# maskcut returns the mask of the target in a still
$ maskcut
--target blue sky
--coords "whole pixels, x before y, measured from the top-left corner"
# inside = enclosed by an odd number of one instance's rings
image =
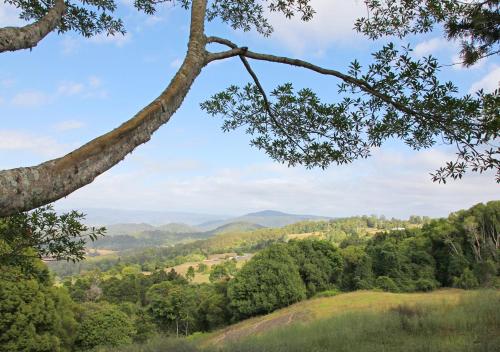
[[[412,214],[439,216],[477,203],[500,198],[500,190],[492,174],[480,175],[469,174],[465,179],[443,185],[432,183],[429,173],[453,157],[454,150],[441,146],[416,153],[395,140],[372,152],[374,157],[348,165],[320,170],[287,167],[273,162],[263,152],[249,146],[249,137],[238,131],[226,135],[220,131],[221,121],[206,115],[199,107],[200,102],[232,84],[244,84],[250,79],[238,60],[232,59],[208,65],[196,81],[183,105],[167,125],[163,126],[146,145],[141,146],[116,167],[102,175],[92,184],[56,203],[62,208],[100,207],[131,209],[186,211],[220,214],[236,214],[267,209],[334,216],[373,214],[402,217]],[[61,35],[51,34],[33,50],[0,54],[0,169],[32,165],[64,154],[119,125],[156,97],[166,87],[186,52],[189,12],[165,5],[154,17],[139,13],[131,7],[129,0],[119,0],[119,12],[129,32],[124,36],[84,39],[72,33]],[[315,0],[316,17],[308,24],[274,15],[269,16],[276,30],[271,38],[263,38],[255,33],[235,32],[222,23],[207,24],[207,34],[226,37],[241,45],[257,51],[302,58],[326,67],[344,70],[354,58],[365,64],[370,63],[370,54],[384,43],[370,41],[352,30],[354,19],[365,14],[361,1]],[[324,100],[335,100],[337,80],[301,70],[264,63],[252,63],[268,91],[281,83],[292,81],[296,87],[312,87]],[[457,65],[444,69],[440,78],[453,80],[464,94],[481,88],[492,90],[500,83],[500,60],[495,56],[482,61],[470,70]],[[444,41],[437,32],[407,39],[415,49],[415,56],[434,54],[444,64],[457,62],[457,44]],[[20,24],[16,10],[1,2],[0,7],[0,27]]]

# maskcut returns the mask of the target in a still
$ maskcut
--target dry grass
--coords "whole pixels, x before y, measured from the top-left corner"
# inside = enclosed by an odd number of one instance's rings
[[[211,267],[215,265],[220,264],[237,256],[237,254],[233,252],[229,252],[227,253],[215,254],[208,256],[208,258],[202,261],[190,262],[185,263],[175,266],[163,269],[168,272],[173,268],[176,272],[184,276],[191,265],[196,271],[199,264],[203,263],[208,267],[206,273],[201,273],[195,272],[195,276],[192,282],[193,284],[208,283],[209,281],[209,272]],[[253,254],[248,254],[242,259],[237,261],[237,268],[241,268],[248,260],[250,260]]]
[[[290,240],[300,240],[308,238],[312,238],[323,239],[324,237],[324,233],[320,232],[309,232],[311,233],[292,234],[287,235],[287,238]]]
[[[473,292],[455,289],[444,289],[426,293],[406,293],[402,294],[370,291],[359,291],[343,294],[333,297],[318,298],[300,302],[286,308],[279,310],[268,315],[252,318],[226,328],[201,337],[199,342],[202,346],[219,345],[230,341],[234,341],[246,336],[253,336],[298,322],[310,322],[328,318],[348,312],[379,312],[394,309],[403,304],[407,305],[424,304],[446,304],[450,305],[457,304],[462,299],[473,294]]]

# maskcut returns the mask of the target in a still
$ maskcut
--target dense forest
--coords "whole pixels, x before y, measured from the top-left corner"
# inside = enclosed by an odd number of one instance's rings
[[[416,217],[405,223],[372,217],[361,217],[328,221],[299,223],[278,229],[261,229],[247,233],[221,234],[204,240],[181,244],[171,247],[132,251],[105,261],[95,261],[75,276],[70,269],[58,281],[40,258],[48,259],[49,252],[57,259],[82,260],[83,229],[95,239],[101,235],[102,229],[89,229],[79,223],[78,217],[41,211],[34,216],[26,214],[3,219],[0,223],[0,351],[87,351],[102,346],[116,346],[145,342],[159,335],[177,336],[209,331],[253,316],[270,313],[275,310],[312,297],[335,295],[341,292],[371,289],[394,292],[430,291],[442,287],[454,287],[468,289],[483,287],[500,287],[500,201],[494,201],[450,214],[448,218],[430,220]],[[185,275],[165,269],[171,262],[204,258],[210,253],[230,251],[256,251],[254,256],[240,268],[230,259],[209,269],[203,266],[191,267]],[[192,279],[205,270],[210,270],[210,283],[196,284]],[[319,232],[321,236],[302,239],[289,239],[288,234]],[[372,234],[361,234],[359,228],[372,228]],[[19,242],[19,234],[30,234],[28,239]],[[69,231],[72,237],[62,236]]]

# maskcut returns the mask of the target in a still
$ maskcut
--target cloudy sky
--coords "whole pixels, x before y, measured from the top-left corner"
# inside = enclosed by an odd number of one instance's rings
[[[403,217],[413,214],[441,216],[476,203],[500,198],[500,190],[492,175],[469,175],[464,179],[443,185],[432,183],[429,173],[453,158],[454,150],[442,145],[416,153],[395,140],[374,151],[370,159],[357,161],[351,165],[319,170],[287,167],[273,162],[264,153],[249,146],[249,138],[241,132],[225,134],[220,131],[221,121],[206,115],[199,107],[200,102],[230,85],[246,83],[250,79],[237,59],[209,65],[195,83],[183,105],[167,125],[161,128],[149,143],[137,149],[120,164],[101,176],[94,182],[57,203],[61,208],[104,207],[110,208],[183,211],[222,214],[237,214],[266,209],[334,216],[369,214]],[[71,33],[62,35],[51,34],[33,50],[0,55],[0,169],[32,165],[64,154],[120,124],[157,96],[164,89],[179,66],[186,49],[188,12],[165,5],[154,17],[140,14],[130,6],[130,0],[119,0],[119,12],[127,28],[126,36],[83,38]],[[343,70],[356,58],[363,64],[370,64],[370,53],[379,48],[382,42],[372,42],[351,30],[355,19],[366,13],[361,1],[315,0],[316,18],[307,24],[273,15],[270,19],[275,28],[274,36],[265,39],[254,33],[235,32],[223,24],[211,22],[207,27],[207,34],[227,37],[241,45],[258,51],[302,58],[326,67]],[[326,100],[335,98],[337,81],[308,72],[264,63],[253,63],[266,89],[291,80],[296,87],[312,87]],[[469,70],[456,65],[443,69],[441,79],[454,79],[461,93],[496,89],[500,80],[500,59],[492,56]],[[448,42],[436,33],[409,38],[415,56],[436,55],[444,65],[457,62],[458,44]],[[0,7],[0,27],[21,24],[16,11],[1,1]]]

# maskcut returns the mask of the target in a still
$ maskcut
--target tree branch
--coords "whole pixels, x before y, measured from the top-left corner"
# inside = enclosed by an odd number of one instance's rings
[[[22,49],[29,49],[34,47],[47,35],[57,27],[61,20],[66,10],[66,6],[64,0],[55,0],[54,6],[40,19],[34,23],[21,27],[10,27],[0,28],[0,52],[21,50]]]
[[[339,78],[345,82],[350,83],[355,85],[365,92],[376,97],[398,109],[399,111],[416,116],[420,116],[420,114],[404,105],[395,101],[390,97],[380,92],[364,81],[348,75],[344,74],[339,71],[331,69],[327,69],[302,60],[268,54],[264,54],[253,52],[244,48],[240,48],[236,44],[226,39],[212,36],[207,38],[207,43],[217,43],[225,45],[231,48],[231,50],[218,53],[210,53],[207,58],[207,61],[210,62],[240,55],[257,60],[284,64],[292,66],[305,68],[321,74],[333,76]]]
[[[299,143],[289,135],[285,128],[279,123],[271,108],[269,101],[265,92],[257,76],[251,67],[247,59],[243,55],[239,55],[239,57],[248,72],[254,81],[254,82],[263,98],[265,108],[268,114],[273,122],[280,131],[286,136],[289,141],[297,147],[305,154],[308,154]],[[245,50],[247,48],[241,48]]]
[[[214,36],[207,37],[207,43],[216,43],[228,46],[231,50],[215,53],[209,53],[207,57],[207,63],[217,60],[220,60],[236,56],[243,56],[257,60],[284,64],[292,66],[304,68],[324,75],[328,75],[336,77],[347,83],[353,84],[361,89],[362,91],[378,98],[382,101],[392,106],[399,111],[423,120],[430,119],[438,123],[445,132],[467,145],[476,156],[480,156],[480,153],[476,151],[475,147],[466,140],[459,138],[455,132],[447,127],[446,122],[439,116],[425,114],[414,110],[401,103],[397,102],[389,96],[379,91],[366,82],[357,78],[347,75],[336,70],[324,68],[303,60],[253,52],[244,47],[239,47],[234,43],[227,39]]]
[[[206,0],[193,0],[191,14],[191,28],[187,54],[182,65],[166,89],[158,97],[129,120],[117,128],[93,140],[72,152],[60,158],[48,161],[36,166],[19,168],[0,171],[0,217],[7,216],[23,211],[30,210],[57,200],[92,182],[97,177],[122,160],[138,146],[148,141],[156,130],[168,121],[182,103],[192,84],[206,64],[206,39],[204,35],[204,23],[206,7]]]

